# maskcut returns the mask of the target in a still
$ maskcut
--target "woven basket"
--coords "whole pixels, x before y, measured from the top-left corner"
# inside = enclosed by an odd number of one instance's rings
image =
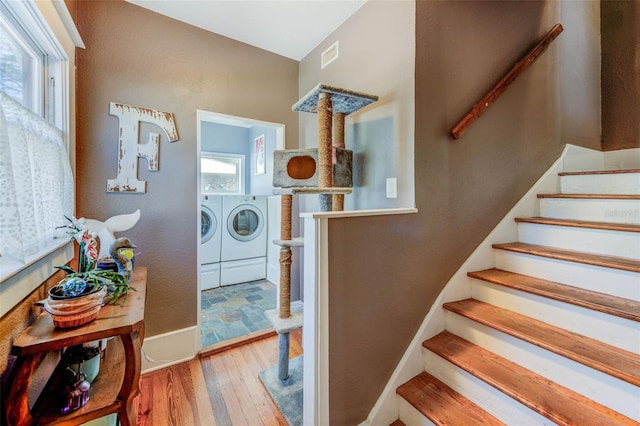
[[[83,296],[65,299],[53,299],[49,296],[44,305],[44,309],[51,314],[55,327],[62,328],[70,328],[79,326],[93,321],[98,315],[98,313],[103,304],[103,301],[106,294],[106,287],[103,287],[99,290]]]

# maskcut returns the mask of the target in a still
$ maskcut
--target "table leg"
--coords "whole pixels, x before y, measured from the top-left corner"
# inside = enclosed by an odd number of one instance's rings
[[[31,378],[35,370],[45,355],[45,352],[39,352],[32,355],[22,356],[18,357],[13,367],[9,380],[9,389],[5,400],[6,410],[7,424],[11,426],[16,425],[16,426],[29,425],[33,424],[33,419],[29,410],[28,395],[28,389]]]
[[[139,392],[139,382],[141,370],[141,349],[142,341],[140,332],[137,330],[132,333],[121,336],[125,354],[125,370],[124,379],[118,395],[118,398],[123,404],[118,414],[121,426],[135,426],[137,421],[136,418],[136,410],[134,406],[134,399]]]

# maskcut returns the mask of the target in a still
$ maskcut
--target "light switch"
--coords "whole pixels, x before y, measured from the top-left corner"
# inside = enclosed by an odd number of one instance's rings
[[[393,177],[394,178],[387,178],[386,181],[386,198],[397,198],[397,178]]]

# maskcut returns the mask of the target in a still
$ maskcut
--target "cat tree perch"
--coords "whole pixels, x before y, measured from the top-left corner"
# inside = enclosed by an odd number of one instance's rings
[[[351,193],[353,184],[352,173],[353,152],[345,148],[344,125],[346,116],[378,100],[377,96],[352,91],[323,84],[319,84],[291,107],[295,111],[316,113],[318,117],[318,149],[279,150],[274,152],[274,194],[281,195],[281,236],[273,243],[280,246],[280,283],[277,309],[265,312],[279,336],[279,349],[278,378],[285,381],[289,376],[289,340],[291,331],[302,327],[302,316],[303,306],[301,301],[290,303],[292,247],[303,247],[303,238],[293,238],[291,225],[293,195],[319,194],[321,211],[342,211],[344,207],[344,195]]]

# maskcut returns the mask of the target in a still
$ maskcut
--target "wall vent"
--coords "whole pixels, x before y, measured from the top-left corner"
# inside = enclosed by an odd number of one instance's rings
[[[321,69],[323,69],[338,58],[339,54],[339,42],[337,41],[333,44],[321,54]]]

